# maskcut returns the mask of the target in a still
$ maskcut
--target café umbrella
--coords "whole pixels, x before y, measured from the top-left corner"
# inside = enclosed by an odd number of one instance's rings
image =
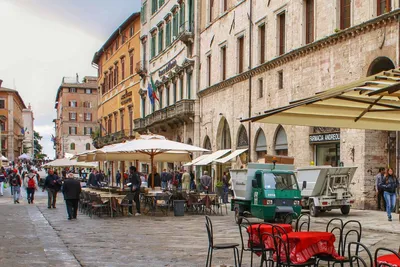
[[[165,137],[157,135],[142,135],[133,140],[100,149],[90,153],[89,152],[85,161],[92,160],[96,161],[109,160],[131,160],[150,161],[151,165],[149,166],[153,166],[154,161],[179,161],[186,162],[190,161],[189,153],[194,152],[208,152],[208,150],[194,146],[186,144],[165,139]],[[152,186],[154,189],[154,170],[151,175]]]

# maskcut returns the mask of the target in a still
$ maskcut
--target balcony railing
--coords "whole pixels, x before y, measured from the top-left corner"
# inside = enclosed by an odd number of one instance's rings
[[[194,100],[181,100],[175,104],[162,109],[156,111],[149,115],[144,118],[134,119],[134,131],[144,131],[146,128],[157,125],[169,125],[178,123],[189,119],[194,117]]]
[[[146,76],[147,72],[147,69],[144,62],[142,61],[140,61],[136,63],[136,65],[135,69],[136,73],[138,73],[141,77]]]
[[[122,130],[117,132],[105,135],[106,136],[99,137],[95,140],[96,146],[99,147],[103,147],[103,146],[112,144],[119,143],[132,137],[133,133],[132,131],[128,130]]]
[[[189,44],[194,42],[194,23],[192,22],[187,21],[180,25],[179,30],[179,34],[178,38],[183,42],[186,44]]]

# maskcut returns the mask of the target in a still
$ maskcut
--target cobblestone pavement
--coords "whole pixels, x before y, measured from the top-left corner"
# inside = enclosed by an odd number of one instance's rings
[[[39,192],[35,205],[28,205],[25,199],[19,204],[12,204],[11,197],[8,192],[5,196],[0,198],[0,223],[1,227],[0,250],[0,266],[143,266],[205,266],[208,242],[204,222],[204,216],[198,215],[186,215],[182,217],[174,217],[172,212],[167,216],[160,216],[152,217],[143,215],[139,217],[101,218],[94,217],[91,219],[85,215],[79,214],[77,221],[67,221],[65,207],[59,194],[57,209],[47,209],[45,193]],[[394,249],[399,248],[400,227],[397,214],[394,222],[388,222],[384,212],[354,210],[346,219],[355,219],[361,221],[363,225],[363,235],[362,242],[374,251],[378,247],[386,247]],[[230,211],[228,216],[212,216],[216,242],[240,242],[238,228],[233,219],[233,215]],[[233,253],[229,251],[216,251],[213,258],[213,266],[219,266],[225,264],[229,266],[233,265]],[[312,230],[324,230],[326,222],[341,213],[330,212],[312,219]],[[245,253],[244,266],[249,266],[249,253]]]

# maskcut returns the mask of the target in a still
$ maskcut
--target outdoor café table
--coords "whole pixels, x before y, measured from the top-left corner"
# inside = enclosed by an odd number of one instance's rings
[[[247,230],[250,235],[249,242],[248,244],[250,248],[250,242],[253,242],[253,246],[259,246],[260,244],[259,235],[261,235],[264,233],[268,233],[272,234],[272,225],[266,224],[251,224],[247,229]],[[266,238],[269,236],[265,235],[264,236],[263,241],[264,241],[266,248],[273,248],[274,246],[272,238]],[[279,226],[283,228],[287,233],[289,233],[293,231],[292,226],[289,224],[277,224],[277,226]],[[260,229],[260,233],[258,232]]]
[[[384,263],[391,265],[393,267],[400,267],[400,261],[399,257],[393,254],[389,254],[387,255],[383,255],[377,258],[377,262],[379,267],[379,264]]]
[[[201,193],[200,195],[201,201],[203,205],[205,213],[208,209],[211,213],[217,214],[216,213],[212,208],[213,201],[215,201],[217,195],[215,194],[207,194]]]
[[[146,216],[151,210],[154,216],[155,212],[156,206],[156,194],[154,193],[148,193],[143,195],[144,203],[144,208],[145,210],[147,206],[148,208],[147,212],[145,212]]]
[[[288,241],[286,239],[286,235],[282,235],[283,240],[289,243],[289,247],[290,259],[292,263],[297,264],[301,264],[306,262],[314,256],[319,255],[330,255],[337,259],[345,259],[336,252],[334,245],[335,239],[334,234],[327,232],[292,232],[287,234]],[[280,253],[282,257],[282,261],[286,261],[286,256],[283,250]],[[276,254],[274,254],[274,258],[276,258]]]

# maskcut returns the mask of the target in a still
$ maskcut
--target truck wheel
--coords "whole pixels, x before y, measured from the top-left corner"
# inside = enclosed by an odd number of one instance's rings
[[[242,222],[242,218],[243,214],[240,214],[239,209],[240,208],[236,207],[234,208],[235,214],[235,220],[237,224],[241,224]]]
[[[348,215],[350,211],[350,206],[348,205],[344,205],[346,206],[341,206],[341,213],[344,215]]]
[[[314,202],[311,202],[309,206],[310,215],[313,217],[317,217],[319,212],[318,208],[315,206]]]

